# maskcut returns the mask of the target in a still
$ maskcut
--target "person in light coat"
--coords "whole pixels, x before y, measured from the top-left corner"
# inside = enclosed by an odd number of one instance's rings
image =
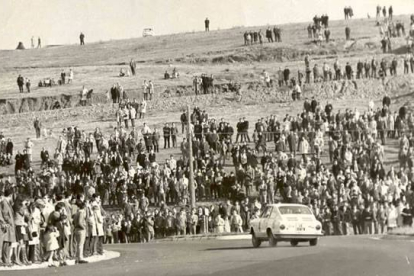
[[[92,210],[93,210],[96,227],[97,236],[95,240],[96,240],[95,245],[96,243],[96,253],[100,255],[104,254],[103,253],[103,241],[105,233],[103,227],[104,219],[102,215],[101,208],[98,202],[97,202],[92,205]]]
[[[299,152],[301,152],[304,158],[309,152],[309,143],[305,137],[301,137],[299,143]]]
[[[92,255],[96,254],[96,244],[97,230],[96,226],[95,215],[92,209],[92,205],[88,202],[86,206],[87,218],[87,229],[88,229],[86,237],[85,246],[85,255]]]
[[[1,213],[0,220],[0,224],[2,224],[5,230],[3,237],[3,253],[4,261],[6,265],[10,266],[12,265],[11,261],[12,253],[16,253],[15,249],[13,249],[12,244],[16,242],[16,228],[14,220],[14,212],[12,206],[12,190],[11,189],[4,191],[4,197],[2,201],[1,199],[0,206]]]
[[[141,118],[144,119],[145,117],[145,116],[147,109],[147,103],[145,99],[143,99],[140,106],[140,120]]]

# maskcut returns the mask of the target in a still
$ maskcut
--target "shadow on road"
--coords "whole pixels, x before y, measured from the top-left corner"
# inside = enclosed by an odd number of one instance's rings
[[[203,251],[214,251],[235,250],[239,250],[254,249],[256,249],[251,246],[246,246],[242,247],[229,247],[213,248],[208,248]]]
[[[212,248],[208,248],[203,251],[217,251],[234,250],[249,250],[247,249],[255,250],[274,249],[275,249],[275,247],[266,246],[266,245],[259,248],[255,248],[251,246],[233,247],[228,247]],[[278,245],[276,248],[294,248],[287,244],[285,245]],[[295,247],[302,247],[299,245]],[[301,246],[304,247],[309,247],[307,246]]]

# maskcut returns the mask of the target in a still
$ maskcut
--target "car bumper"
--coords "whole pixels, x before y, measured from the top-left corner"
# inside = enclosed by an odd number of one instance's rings
[[[302,241],[307,241],[319,238],[319,237],[324,236],[321,234],[273,234],[274,238],[279,241],[284,241],[297,240],[299,241],[304,240]]]

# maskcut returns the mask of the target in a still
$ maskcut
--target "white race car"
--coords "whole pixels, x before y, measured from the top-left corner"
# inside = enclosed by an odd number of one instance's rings
[[[273,247],[276,246],[278,241],[289,241],[292,246],[296,246],[299,242],[309,242],[311,246],[317,246],[318,238],[323,235],[322,230],[321,223],[317,221],[311,210],[307,206],[298,204],[269,204],[264,209],[260,217],[251,221],[251,227],[250,231],[252,236],[252,243],[254,247],[259,247],[262,241],[269,241],[269,245]]]

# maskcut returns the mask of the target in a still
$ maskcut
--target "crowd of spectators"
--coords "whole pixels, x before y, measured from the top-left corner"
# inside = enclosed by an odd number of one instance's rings
[[[27,264],[48,260],[50,266],[56,266],[54,259],[64,266],[68,258],[76,258],[78,263],[85,263],[85,256],[103,253],[102,244],[116,242],[142,242],[177,234],[220,233],[249,231],[249,220],[259,216],[263,205],[278,202],[302,203],[309,206],[322,223],[325,235],[383,233],[387,230],[412,223],[414,164],[413,136],[414,116],[403,107],[392,112],[390,98],[385,96],[381,107],[375,108],[373,102],[362,112],[355,110],[335,111],[330,103],[323,105],[314,99],[304,101],[303,112],[279,118],[273,115],[259,119],[252,127],[246,118],[241,118],[234,128],[227,120],[211,118],[207,112],[196,108],[189,114],[181,113],[181,132],[174,124],[165,124],[161,134],[155,126],[151,128],[145,123],[138,129],[131,117],[117,116],[117,126],[112,133],[104,135],[99,128],[89,134],[77,127],[68,127],[63,130],[52,156],[44,147],[40,153],[41,170],[35,169],[32,162],[33,143],[29,138],[24,144],[23,153],[17,152],[15,159],[15,181],[10,177],[0,179],[2,246],[4,265]],[[189,119],[194,167],[195,194],[199,206],[194,209],[189,207],[190,194],[189,179],[189,144],[186,138],[177,143],[177,137],[188,132],[187,119]],[[385,148],[393,140],[399,140],[399,170],[385,168]],[[179,147],[180,157],[172,155],[165,160],[157,160],[161,137],[164,141],[164,148]],[[136,102],[121,101],[119,110],[131,114]],[[121,211],[105,214],[104,206],[120,207]]]
[[[334,81],[345,81],[343,80],[354,81],[360,79],[379,79],[384,82],[386,76],[396,76],[402,74],[410,74],[414,73],[414,56],[411,54],[406,54],[401,60],[394,57],[390,60],[385,58],[379,60],[374,57],[370,59],[362,60],[358,60],[355,65],[347,61],[344,65],[337,59],[331,64],[325,61],[322,65],[316,62],[312,61],[309,55],[305,56],[304,61],[305,65],[304,70],[300,69],[295,72],[288,67],[284,68],[280,67],[273,76],[268,77],[266,82],[267,86],[291,87],[292,88],[298,90],[298,84],[301,90],[304,84]]]
[[[9,137],[7,140],[2,132],[0,132],[0,166],[6,166],[11,165],[13,157],[13,151],[14,145],[11,139]]]

